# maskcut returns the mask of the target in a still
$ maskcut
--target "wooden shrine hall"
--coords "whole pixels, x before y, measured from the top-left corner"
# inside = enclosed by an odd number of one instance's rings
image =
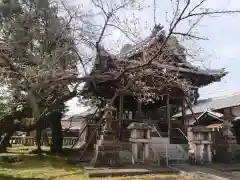
[[[117,136],[120,141],[129,141],[130,133],[127,128],[131,123],[136,122],[146,123],[150,125],[154,125],[158,131],[168,137],[171,137],[171,129],[178,128],[187,133],[184,125],[184,121],[174,121],[174,124],[171,123],[171,116],[181,108],[183,114],[182,118],[184,119],[184,114],[186,106],[191,108],[191,104],[188,99],[189,94],[185,94],[177,83],[168,85],[170,86],[162,88],[162,84],[157,85],[152,89],[161,98],[155,98],[152,102],[144,103],[139,102],[131,89],[121,90],[115,99],[113,105],[115,109],[114,117],[117,119],[118,125],[114,126],[117,132]],[[172,55],[170,57],[155,59],[153,64],[148,68],[153,68],[156,73],[156,76],[161,76],[166,71],[179,74],[178,75],[179,82],[188,82],[192,87],[192,91],[196,88],[205,86],[213,82],[222,80],[220,79],[227,74],[224,69],[218,70],[204,70],[194,66],[187,61],[184,49],[178,42],[176,37],[170,37],[166,44],[167,53]],[[124,59],[129,63],[142,60],[141,58],[145,52],[150,56],[156,52],[157,52],[158,48],[166,37],[161,26],[156,26],[151,35],[145,39],[142,43],[131,47],[128,51],[115,55],[110,55],[107,51],[102,48],[97,57],[94,67],[92,71],[92,75],[100,75],[112,69],[117,69],[118,64],[115,63],[116,59]],[[108,80],[93,83],[92,81],[87,82],[84,88],[82,95],[85,99],[90,98],[101,100],[112,99],[116,91],[119,91],[119,81],[113,78]],[[174,143],[177,143],[176,134]]]

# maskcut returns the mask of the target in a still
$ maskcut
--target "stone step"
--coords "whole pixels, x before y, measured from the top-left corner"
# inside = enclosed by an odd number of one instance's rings
[[[114,151],[112,150],[116,151],[119,151],[120,150],[120,146],[118,145],[96,145],[95,143],[94,148],[96,151]]]
[[[176,170],[175,168],[167,167],[146,166],[140,165],[128,165],[130,166],[126,166],[117,168],[112,168],[106,167],[96,168],[88,166],[85,166],[84,169],[84,174],[88,176],[89,177],[98,177],[123,176],[127,174],[128,176],[132,176],[148,174],[177,174],[181,171]]]
[[[179,161],[184,160],[188,160],[188,156],[183,150],[178,147],[178,145],[170,144],[161,144],[153,143],[155,144],[151,144],[151,147],[156,156],[158,156],[158,155],[163,157],[167,156],[170,158],[168,159]],[[166,145],[167,147],[167,153],[166,150]]]

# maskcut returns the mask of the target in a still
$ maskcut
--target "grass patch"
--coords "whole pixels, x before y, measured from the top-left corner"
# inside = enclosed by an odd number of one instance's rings
[[[38,180],[36,179],[43,180],[89,180],[89,178],[85,177],[82,169],[73,165],[67,163],[63,157],[57,157],[45,155],[39,155],[29,154],[27,153],[33,149],[32,147],[25,147],[14,147],[9,149],[10,153],[2,154],[0,155],[9,156],[18,156],[21,161],[14,163],[0,163],[0,180]],[[197,179],[188,176],[178,175],[164,175],[151,175],[128,177],[114,177],[105,178],[104,179],[115,180],[127,180],[131,179],[142,180],[195,180]],[[102,179],[104,178],[91,178],[92,179]]]

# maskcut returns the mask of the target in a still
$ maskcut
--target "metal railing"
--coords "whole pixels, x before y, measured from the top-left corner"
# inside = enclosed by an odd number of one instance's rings
[[[178,148],[181,149],[185,156],[188,156],[188,147],[187,145],[187,149],[184,149],[183,145],[178,145]],[[173,130],[176,130],[180,132],[187,141],[189,144],[189,139],[188,138],[183,131],[179,128],[173,128]]]
[[[158,161],[156,162],[160,165],[163,163],[161,162],[165,160],[166,165],[168,166],[169,162],[168,164],[169,157],[168,159],[168,149],[167,144],[165,147],[166,153],[165,157],[161,156],[161,155],[160,151],[156,148],[157,154],[154,152],[152,148],[150,148],[152,153],[153,153],[153,159],[156,160]],[[157,133],[160,138],[164,138],[161,136],[161,134],[158,129],[159,129],[158,125],[156,124],[154,124],[154,129]]]
[[[162,137],[159,131],[158,130],[157,125],[152,126],[154,127],[154,129],[157,133],[159,137]]]
[[[27,146],[35,146],[36,144],[35,137],[28,136],[24,137],[20,136],[12,136],[10,142],[12,144],[22,145]],[[64,137],[63,140],[63,146],[70,146],[74,144],[77,138],[78,137]],[[50,137],[48,138],[51,143],[51,137]],[[45,145],[47,145],[46,143]],[[43,143],[44,145],[44,142]]]
[[[183,135],[185,139],[189,142],[189,139],[188,138],[180,128],[174,128],[171,130],[177,130]]]
[[[70,149],[71,149],[75,148],[73,147],[76,146],[77,142],[81,139],[83,132],[87,132],[85,131],[89,129],[87,129],[88,125],[87,123],[84,128],[82,130],[79,135],[75,140]],[[86,136],[86,134],[84,140],[85,142],[86,138],[85,140]]]
[[[165,147],[165,154],[166,155],[162,156],[160,151],[157,148],[156,152],[157,150],[157,154],[152,149],[152,152],[154,153],[155,159],[157,155],[158,157],[159,160],[160,158],[165,161],[165,163],[168,167],[169,165],[169,160],[171,160],[171,157],[169,155],[169,151],[167,143],[164,147]],[[185,158],[186,156],[187,158],[188,154],[181,145],[177,144],[176,143],[176,148],[182,152]],[[183,137],[189,142],[188,138],[180,128],[175,128],[171,130],[176,130],[180,132]],[[157,125],[155,125],[155,129],[154,129],[157,133],[160,138],[164,138],[160,135],[162,134],[158,131]],[[181,161],[183,161],[182,159]]]

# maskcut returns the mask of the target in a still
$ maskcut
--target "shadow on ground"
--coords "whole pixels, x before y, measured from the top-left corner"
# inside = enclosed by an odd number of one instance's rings
[[[7,175],[9,176],[3,175],[0,174],[0,180],[45,180],[41,178],[26,178],[16,177],[18,178],[11,176]]]
[[[25,169],[31,167],[32,169],[37,168],[42,168],[50,166],[54,168],[60,168],[69,171],[76,169],[76,166],[67,163],[64,157],[59,157],[44,155],[26,155],[28,154],[21,155],[23,154],[17,155],[10,155],[10,154],[7,156],[17,156],[19,160],[20,161],[16,163],[18,164],[12,163],[5,163],[5,162],[0,166],[2,166],[9,169]]]

